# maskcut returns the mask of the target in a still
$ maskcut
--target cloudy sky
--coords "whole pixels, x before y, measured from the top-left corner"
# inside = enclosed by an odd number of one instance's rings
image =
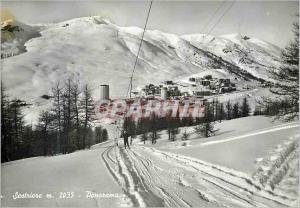
[[[291,31],[292,23],[297,19],[296,15],[300,9],[298,1],[228,1],[181,1],[154,1],[150,15],[148,29],[157,29],[166,32],[178,34],[205,33],[209,33],[213,35],[219,35],[231,33],[240,33],[245,35],[259,38],[270,42],[279,46],[284,47],[293,36]],[[149,5],[148,1],[109,1],[90,1],[86,2],[58,1],[2,1],[2,8],[11,13],[20,21],[28,23],[42,23],[57,22],[78,17],[97,15],[105,16],[120,26],[138,26],[143,27]]]

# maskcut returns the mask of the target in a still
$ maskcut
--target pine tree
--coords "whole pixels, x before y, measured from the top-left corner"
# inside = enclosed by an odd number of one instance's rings
[[[271,106],[272,103],[281,101],[280,102],[285,104],[278,105],[276,116],[277,119],[281,119],[287,121],[293,120],[299,116],[299,23],[295,22],[293,25],[294,38],[285,49],[282,53],[282,57],[283,63],[279,70],[274,70],[272,73],[273,77],[276,81],[276,86],[269,90],[276,95],[276,100],[268,98],[264,98],[263,106],[266,107],[266,105]]]
[[[149,124],[150,136],[152,144],[155,144],[157,140],[160,136],[158,132],[159,128],[158,123],[158,118],[156,114],[154,113],[153,112],[150,116]]]
[[[39,135],[43,142],[43,154],[44,156],[48,155],[48,151],[50,150],[46,149],[49,147],[50,141],[49,142],[50,136],[50,124],[52,119],[52,115],[48,112],[47,111],[43,111],[40,115],[38,123],[36,130],[41,133]],[[51,147],[53,146],[51,145],[50,145]],[[52,150],[51,151],[52,153]]]
[[[171,131],[170,129],[171,137],[171,141],[175,141],[177,136],[180,132],[179,128],[181,123],[180,117],[179,115],[179,111],[177,111],[176,116],[175,118],[171,117],[170,120],[170,125]]]
[[[108,133],[106,129],[103,129],[102,132],[102,141],[104,142],[108,140]]]
[[[203,129],[201,124],[196,124],[198,125],[194,126],[195,133],[201,136],[203,133]]]
[[[212,112],[214,116],[213,120],[215,121],[218,120],[219,116],[219,109],[218,111],[219,106],[219,102],[217,98],[215,99],[214,97],[212,104],[212,111],[214,112]]]
[[[97,126],[96,128],[95,126],[95,143],[101,143],[102,141],[102,127],[101,126]]]
[[[193,118],[191,113],[188,113],[190,114],[186,117],[183,117],[181,121],[181,126],[193,126],[194,124],[194,118]]]
[[[250,112],[250,109],[248,101],[246,97],[245,98],[244,96],[242,106],[241,105],[241,110],[240,110],[241,112],[241,116],[244,117],[248,117]]]
[[[11,124],[12,124],[11,132],[12,136],[11,135],[12,141],[12,145],[10,148],[12,149],[13,153],[13,159],[18,159],[22,158],[22,155],[20,154],[21,150],[22,149],[20,149],[23,142],[23,137],[22,139],[23,134],[24,126],[23,116],[21,112],[21,108],[24,104],[23,101],[17,99],[13,99],[10,104]]]
[[[100,143],[104,142],[108,140],[108,133],[106,129],[101,127],[102,126],[97,126],[95,129],[95,141],[96,143]]]
[[[141,141],[144,142],[145,145],[147,138],[148,140],[149,124],[149,120],[146,118],[140,118],[138,122],[137,127],[138,133],[136,134],[141,134]]]
[[[190,135],[189,132],[188,134],[185,127],[183,134],[182,135],[182,140],[184,140],[185,141],[186,139],[187,141]]]
[[[0,161],[5,162],[18,159],[21,159],[27,156],[26,154],[25,147],[27,146],[27,142],[24,138],[25,128],[23,117],[21,110],[23,106],[27,106],[25,102],[17,99],[10,100],[6,94],[4,85],[1,81],[1,151],[2,157]]]
[[[179,129],[176,125],[176,124],[173,123],[171,129],[170,134],[171,132],[171,141],[175,141],[177,136],[179,133]]]
[[[33,128],[32,124],[24,127],[23,139],[24,143],[22,145],[22,158],[34,157],[37,156],[41,155],[40,150],[41,152],[40,143],[40,138],[37,134],[37,130],[33,130]]]
[[[226,115],[227,113],[226,117],[227,115],[227,120],[230,120],[232,117],[232,106],[230,100],[226,103]]]
[[[233,105],[232,114],[232,118],[235,118],[233,119],[238,118],[240,117],[240,112],[239,103],[237,102]]]
[[[10,133],[11,131],[11,120],[9,110],[10,112],[10,102],[7,95],[6,96],[5,88],[1,79],[1,160],[2,162],[6,162],[11,160],[11,154],[12,138]]]
[[[94,114],[94,102],[92,98],[91,91],[90,87],[86,84],[84,87],[83,92],[83,97],[81,100],[81,108],[83,112],[83,148],[85,148],[87,143],[86,144],[86,139],[88,135],[89,131],[89,126],[91,121],[92,121]],[[90,142],[90,139],[89,140]]]
[[[215,133],[216,131],[214,128],[214,123],[215,117],[214,110],[214,106],[212,103],[206,102],[205,101],[204,117],[202,118],[198,118],[196,119],[197,124],[194,128],[196,133],[199,135],[206,137],[209,137]]]
[[[52,89],[53,105],[52,113],[53,115],[53,119],[51,124],[56,133],[56,153],[61,153],[62,151],[63,142],[62,133],[62,109],[63,103],[62,99],[63,93],[63,88],[61,87],[59,82],[58,81]]]
[[[63,153],[68,153],[72,151],[71,145],[71,141],[70,136],[72,128],[72,112],[71,114],[72,108],[72,85],[71,80],[72,79],[68,78],[65,84],[65,86],[63,94],[63,134],[64,138],[63,147]]]
[[[76,133],[75,140],[76,138],[76,149],[81,149],[81,143],[80,145],[81,135],[81,123],[79,113],[79,99],[80,91],[78,83],[77,82],[72,85],[71,94],[72,92],[72,111],[75,125]]]
[[[220,122],[226,118],[224,117],[226,117],[223,103],[219,103],[217,107],[217,113],[216,117],[218,121],[219,119],[219,123]]]
[[[205,109],[203,121],[202,126],[202,132],[204,136],[205,137],[209,137],[214,134],[216,130],[214,128],[214,122],[215,118],[214,111],[215,105],[208,102],[206,102],[205,105]]]

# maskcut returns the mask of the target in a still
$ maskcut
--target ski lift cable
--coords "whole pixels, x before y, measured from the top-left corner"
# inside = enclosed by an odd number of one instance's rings
[[[152,6],[152,0],[151,0],[149,8],[147,15],[146,21],[144,27],[141,39],[138,50],[134,64],[134,66],[130,77],[130,81],[129,86],[127,91],[127,95],[128,97],[128,93],[129,91],[129,96],[131,99],[132,88],[132,84],[133,78],[137,63],[140,51],[140,50],[142,46],[143,41],[145,32],[147,27],[148,21],[150,14],[150,13]]]
[[[131,98],[132,88],[132,84],[133,78],[137,63],[140,51],[144,37],[145,32],[147,27],[148,21],[150,14],[150,13],[152,6],[152,0],[151,0],[147,15],[146,21],[144,26],[142,35],[138,50],[134,64],[133,70],[132,70],[130,78],[130,81],[125,98],[125,100],[128,96],[128,92],[129,94],[129,98]],[[122,127],[120,122],[119,124],[117,120],[115,123],[116,127],[116,133],[118,130],[121,134],[123,128]],[[123,122],[124,120],[126,115],[124,112],[124,115],[122,116]]]
[[[212,23],[212,19],[213,20],[215,16],[222,7],[227,1],[227,0],[226,1],[222,1],[221,5],[220,3],[219,5],[215,11],[213,13],[205,24],[201,29],[200,32],[201,30],[204,34],[204,32],[210,23],[211,21]]]
[[[226,14],[232,7],[234,5],[235,1],[234,0],[231,4],[220,17],[218,20],[209,31],[207,35],[209,35],[213,30],[219,23]]]

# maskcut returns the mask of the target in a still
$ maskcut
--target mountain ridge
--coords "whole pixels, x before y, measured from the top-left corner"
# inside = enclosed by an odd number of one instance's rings
[[[51,86],[59,81],[63,83],[66,78],[71,77],[84,83],[88,83],[92,86],[95,99],[99,98],[98,84],[111,84],[111,97],[125,97],[129,82],[129,77],[132,71],[140,41],[142,29],[137,27],[121,27],[99,16],[90,17],[78,18],[57,23],[35,25],[30,27],[35,29],[40,35],[25,42],[26,51],[17,55],[2,59],[2,72],[4,83],[7,87],[9,94],[14,97],[26,100],[37,105],[46,102],[39,97],[51,93]],[[252,38],[245,40],[238,40],[242,43],[222,37],[211,37],[210,41],[198,39],[190,35],[180,36],[155,30],[146,30],[133,81],[134,90],[146,84],[151,83],[157,84],[165,80],[180,80],[184,77],[215,69],[221,69],[241,82],[257,84],[270,79],[270,70],[276,69],[280,64],[279,54],[268,43]]]

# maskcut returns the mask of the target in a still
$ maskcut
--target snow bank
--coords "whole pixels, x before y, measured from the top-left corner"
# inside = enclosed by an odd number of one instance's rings
[[[290,164],[291,160],[297,158],[298,146],[298,141],[299,135],[292,137],[287,141],[286,141],[281,144],[277,145],[275,149],[270,152],[266,157],[261,160],[257,160],[257,171],[253,174],[253,178],[259,181],[263,185],[268,187],[274,190],[277,185],[281,182],[286,175],[290,168]]]

